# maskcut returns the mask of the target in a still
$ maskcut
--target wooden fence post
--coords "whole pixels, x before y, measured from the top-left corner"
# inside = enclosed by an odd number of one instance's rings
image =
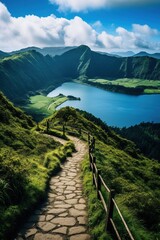
[[[101,199],[99,193],[100,190],[101,192],[101,179],[100,181],[101,170],[98,170],[97,173],[97,196],[99,200]]]
[[[107,209],[108,207],[107,222],[107,231],[111,231],[111,227],[112,227],[110,220],[113,216],[114,205],[113,201],[115,194],[115,190],[112,189],[110,192],[108,204]]]
[[[88,145],[90,145],[90,135],[88,131]]]
[[[95,149],[95,138],[93,136],[92,141],[92,148],[94,152]]]
[[[65,136],[65,126],[63,124],[63,136]]]
[[[49,130],[49,121],[48,119],[46,123],[47,127],[46,125],[47,129],[46,128],[48,134]]]
[[[92,170],[91,165],[91,149],[89,145],[89,156],[90,168],[90,172]]]
[[[96,163],[96,158],[97,157],[93,156],[92,161],[93,170],[92,175],[93,179],[93,183],[96,187],[96,185],[95,181],[94,176],[96,176],[96,171],[95,170],[94,163]]]

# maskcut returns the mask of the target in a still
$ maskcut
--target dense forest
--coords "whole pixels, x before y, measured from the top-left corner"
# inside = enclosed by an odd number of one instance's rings
[[[138,125],[132,126],[128,128],[125,127],[120,129],[121,128],[114,127],[116,128],[113,128],[116,132],[125,138],[129,139],[135,142],[137,146],[144,154],[150,158],[156,159],[160,161],[160,124],[158,123],[151,123],[147,122],[149,123],[142,123]]]

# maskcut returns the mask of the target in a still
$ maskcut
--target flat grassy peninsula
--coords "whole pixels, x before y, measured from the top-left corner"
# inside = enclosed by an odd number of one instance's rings
[[[122,92],[130,94],[138,94],[136,95],[143,94],[160,94],[160,81],[158,80],[152,80],[140,79],[132,78],[134,79],[124,78],[114,80],[102,79],[96,78],[98,79],[89,79],[88,82],[89,84],[106,89],[117,92]]]

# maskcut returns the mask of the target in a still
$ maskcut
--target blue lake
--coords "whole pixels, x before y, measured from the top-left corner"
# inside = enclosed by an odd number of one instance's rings
[[[65,95],[70,95],[81,98],[81,101],[68,101],[59,106],[57,109],[59,109],[65,106],[70,106],[84,110],[91,113],[105,122],[111,126],[116,126],[120,127],[129,126],[137,124],[141,122],[160,122],[160,94],[146,95],[135,96],[129,95],[110,92],[94,87],[73,82],[68,82],[63,84],[48,94],[49,97],[57,96],[61,93]]]

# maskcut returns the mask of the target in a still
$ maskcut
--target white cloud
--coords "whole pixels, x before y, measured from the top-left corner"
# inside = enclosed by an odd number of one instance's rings
[[[77,46],[83,44],[85,44],[89,46],[93,49],[109,51],[116,50],[126,50],[130,49],[133,50],[152,49],[160,52],[160,41],[153,41],[153,37],[159,35],[160,33],[158,30],[154,29],[147,25],[143,25],[135,24],[132,25],[132,30],[130,31],[122,27],[118,27],[115,32],[111,34],[106,31],[98,32],[95,30],[99,27],[102,27],[100,22],[96,22],[95,25],[90,25],[81,18],[77,16],[70,20],[63,18],[58,18],[53,15],[46,17],[40,17],[33,15],[29,15],[24,17],[20,17],[16,18],[11,16],[6,7],[0,1],[0,50],[5,51],[12,51],[17,49],[24,48],[30,46],[44,47],[51,46]]]
[[[0,21],[3,25],[3,22],[9,22],[10,20],[10,14],[7,9],[5,5],[0,2]]]
[[[137,35],[141,35],[142,37],[142,35],[147,36],[157,35],[158,34],[158,30],[157,29],[153,29],[149,27],[149,26],[145,24],[145,25],[134,24],[132,25],[133,29],[133,32],[137,34]]]
[[[5,51],[9,51],[30,46],[34,45],[40,47],[55,45],[64,45],[64,41],[63,32],[64,27],[69,24],[68,20],[64,18],[57,18],[53,15],[44,18],[32,15],[27,15],[29,16],[15,18],[11,16],[6,8],[4,7],[5,12],[4,10],[2,13],[0,11],[0,49]],[[4,18],[4,16],[8,16],[8,19]],[[2,8],[5,5],[1,4]]]
[[[89,47],[94,47],[96,43],[96,40],[97,36],[96,32],[90,25],[85,22],[79,17],[75,17],[74,19],[70,20],[70,24],[65,27],[64,29],[65,33],[64,37],[65,45],[67,45],[71,46],[85,44],[91,46]]]
[[[94,22],[92,25],[93,28],[101,28],[102,26],[102,25],[101,21],[97,20],[99,21]]]
[[[159,3],[159,0],[128,0],[130,1],[126,0],[48,0],[53,4],[55,4],[59,6],[59,10],[62,11],[70,10],[74,12],[85,11],[91,9],[98,9],[108,7],[114,7],[125,6],[142,5]]]
[[[59,6],[59,10],[63,11],[68,10],[74,11],[76,12],[83,11],[89,9],[94,9],[101,8],[105,6],[107,0],[49,0],[51,3],[56,4]]]
[[[101,42],[106,49],[119,48],[120,48],[122,43],[120,42],[122,41],[121,37],[117,36],[113,36],[113,35],[106,33],[108,32],[103,31],[100,35],[99,33],[98,39],[100,43]]]

